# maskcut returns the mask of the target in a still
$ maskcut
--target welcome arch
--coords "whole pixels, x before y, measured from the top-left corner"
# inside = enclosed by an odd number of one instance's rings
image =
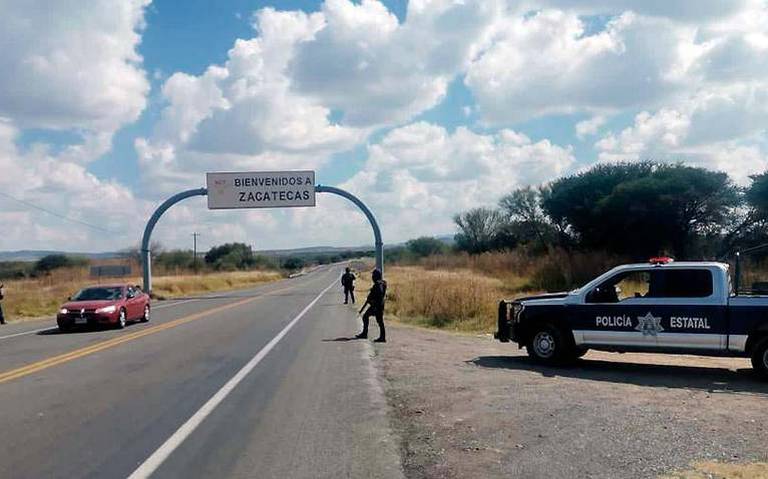
[[[172,196],[162,203],[153,213],[149,219],[144,230],[141,243],[141,251],[143,271],[143,287],[146,292],[151,292],[152,288],[151,256],[150,245],[152,233],[157,223],[164,213],[174,205],[188,198],[208,195],[208,188],[198,188],[184,191]],[[323,185],[314,185],[314,192],[333,194],[349,200],[361,210],[368,220],[373,231],[374,237],[376,268],[383,273],[384,267],[383,243],[380,228],[372,211],[356,196],[340,188]]]

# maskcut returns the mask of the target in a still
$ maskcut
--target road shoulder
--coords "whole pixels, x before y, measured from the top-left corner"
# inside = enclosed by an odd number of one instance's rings
[[[401,450],[406,477],[485,477],[652,477],[686,469],[703,461],[723,463],[748,463],[766,460],[767,441],[759,426],[768,422],[768,383],[759,381],[748,368],[747,360],[680,356],[591,352],[573,368],[544,368],[531,363],[515,345],[497,343],[488,336],[463,335],[392,324],[390,343],[376,346],[376,365],[382,375],[396,433],[402,438]]]

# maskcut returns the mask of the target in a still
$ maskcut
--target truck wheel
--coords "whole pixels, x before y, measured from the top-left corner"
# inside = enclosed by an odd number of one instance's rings
[[[566,336],[559,328],[549,325],[542,325],[533,331],[526,346],[527,353],[532,359],[545,364],[561,364],[573,360],[575,356],[573,348],[569,341],[567,341]]]
[[[763,377],[768,379],[768,338],[765,338],[756,345],[753,350],[751,359],[753,367],[757,373]]]

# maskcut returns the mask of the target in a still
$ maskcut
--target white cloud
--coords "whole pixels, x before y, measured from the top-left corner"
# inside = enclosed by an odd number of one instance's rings
[[[698,53],[694,43],[696,31],[694,27],[674,23],[667,19],[645,17],[628,12],[610,21],[604,31],[586,36],[584,23],[577,14],[556,10],[543,10],[529,16],[509,15],[496,25],[492,43],[470,65],[465,81],[477,98],[479,113],[489,125],[516,122],[539,116],[583,112],[603,113],[640,105],[653,106],[673,96],[686,86],[685,71]]]
[[[104,249],[121,248],[138,241],[140,225],[136,221],[136,216],[143,217],[148,211],[149,205],[136,199],[128,189],[116,182],[100,180],[90,173],[78,162],[66,160],[67,152],[58,155],[50,152],[43,144],[22,152],[14,145],[20,131],[8,119],[0,120],[0,188],[3,193],[76,220],[68,221],[18,203],[6,197],[1,198],[4,219],[3,238],[5,247],[50,249],[54,247],[79,251],[85,248]],[[97,228],[91,228],[76,221],[86,222]]]
[[[598,115],[586,120],[580,121],[575,125],[575,129],[576,135],[578,139],[582,140],[588,136],[592,136],[598,133],[599,129],[606,123],[606,119],[603,115]]]
[[[143,25],[143,10],[150,0],[89,0],[76,3],[35,0],[20,2],[2,0],[0,7],[0,62],[2,69],[0,76],[0,115],[12,118],[22,127],[65,129],[75,128],[99,132],[112,132],[124,124],[136,119],[145,106],[145,96],[149,88],[136,48],[140,40],[139,30]]]
[[[119,128],[135,120],[144,108],[149,86],[137,52],[145,7],[150,0],[92,0],[80,2],[52,2],[37,0],[14,2],[0,0],[0,63],[0,192],[74,219],[69,221],[2,197],[3,248],[23,248],[112,249],[126,246],[139,238],[135,216],[146,212],[146,204],[136,200],[126,187],[112,180],[101,180],[87,171],[86,165],[110,150],[113,135]],[[27,128],[61,131],[75,139],[68,143],[49,144],[44,141],[20,145],[21,132]],[[76,221],[92,224],[92,228]]]
[[[495,2],[430,0],[409,1],[406,20],[403,24],[377,0],[364,0],[357,5],[349,0],[327,0],[322,6],[323,26],[312,41],[301,45],[291,66],[291,76],[297,91],[311,96],[343,114],[344,123],[361,126],[386,125],[402,122],[435,105],[445,96],[448,82],[466,67],[498,11]]]
[[[278,12],[272,9],[263,9],[255,16],[255,24],[260,36],[249,40],[237,40],[224,66],[211,66],[199,77],[176,72],[163,85],[163,96],[169,102],[151,138],[137,138],[136,146],[145,177],[159,180],[159,193],[199,184],[205,171],[231,169],[286,169],[321,165],[332,152],[349,149],[365,137],[368,131],[340,125],[331,120],[331,109],[311,99],[292,93],[285,71],[298,45],[311,40],[322,24],[322,15],[299,12]]]
[[[631,161],[651,159],[666,161],[684,161],[709,168],[729,172],[739,183],[746,183],[750,174],[761,172],[768,168],[768,149],[765,142],[768,120],[768,88],[762,84],[742,84],[700,92],[675,108],[664,108],[654,113],[644,112],[637,115],[633,125],[616,134],[610,133],[595,143],[601,161]]]
[[[368,160],[362,170],[342,185],[364,198],[380,218],[387,241],[400,241],[423,234],[447,233],[453,231],[452,217],[455,213],[477,206],[495,206],[500,197],[519,186],[542,182],[566,172],[575,163],[571,149],[554,145],[546,140],[534,142],[524,135],[511,130],[502,130],[494,134],[479,134],[461,126],[452,135],[440,126],[419,122],[391,131],[379,143],[369,146]]]

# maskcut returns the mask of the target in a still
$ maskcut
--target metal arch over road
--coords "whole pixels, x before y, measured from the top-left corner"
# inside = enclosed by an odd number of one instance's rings
[[[160,217],[173,205],[185,199],[196,196],[205,196],[209,193],[207,188],[198,188],[181,192],[169,198],[156,209],[150,218],[145,228],[142,239],[141,248],[143,268],[143,286],[145,291],[151,292],[152,288],[151,261],[150,241],[153,230]],[[384,264],[383,243],[380,229],[375,217],[369,208],[356,196],[342,189],[330,186],[317,185],[313,188],[319,193],[331,193],[346,198],[356,205],[364,214],[370,222],[374,235],[376,268],[384,273]]]
[[[319,193],[329,193],[341,196],[353,202],[357,207],[361,209],[369,221],[373,230],[375,242],[376,268],[380,270],[383,274],[384,270],[383,265],[384,261],[383,250],[383,243],[380,229],[375,217],[368,207],[358,198],[352,194],[342,189],[330,186],[321,185],[317,185],[314,190]]]

